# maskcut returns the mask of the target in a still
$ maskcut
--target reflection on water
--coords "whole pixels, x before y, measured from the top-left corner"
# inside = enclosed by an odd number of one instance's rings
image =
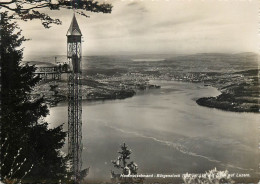
[[[195,99],[206,96],[215,96],[220,93],[214,88],[190,83],[156,81],[156,84],[160,83],[162,89],[156,89],[138,93],[136,96],[123,100],[119,100],[100,102],[84,102],[83,105],[83,167],[90,167],[90,173],[87,179],[109,179],[112,167],[111,160],[115,159],[117,155],[117,151],[121,143],[126,142],[133,151],[132,158],[139,166],[139,173],[171,173],[202,172],[216,167],[219,169],[227,169],[232,172],[251,173],[255,173],[257,166],[257,124],[260,115],[248,113],[242,113],[226,112],[199,106],[196,104]],[[52,124],[49,126],[56,126],[64,122],[67,129],[67,108],[65,103],[59,106],[51,109],[50,114],[46,120]],[[63,151],[67,151],[66,145]]]

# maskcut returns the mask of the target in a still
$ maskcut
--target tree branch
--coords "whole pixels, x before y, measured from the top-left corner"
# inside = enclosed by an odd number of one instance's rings
[[[104,3],[100,4],[98,1],[90,0],[80,0],[76,1],[70,0],[72,1],[58,0],[58,4],[53,4],[50,2],[46,2],[47,1],[45,0],[41,0],[36,3],[40,3],[44,1],[46,3],[43,3],[39,5],[33,6],[29,8],[23,8],[23,4],[32,4],[33,1],[31,0],[17,1],[13,0],[9,2],[0,2],[0,7],[3,7],[9,9],[7,10],[16,11],[26,11],[24,12],[34,9],[49,7],[51,9],[59,9],[60,5],[61,6],[68,9],[74,8],[75,9],[79,9],[87,11],[96,12],[111,13],[112,9],[112,5],[110,4]],[[10,7],[11,4],[15,4],[14,3],[16,4],[16,8],[14,8]],[[19,5],[17,4],[20,3]]]
[[[17,1],[13,0],[9,2],[0,2],[0,5],[5,4],[11,4]]]
[[[89,17],[84,11],[108,13],[111,13],[112,9],[112,5],[107,3],[101,3],[101,5],[98,1],[94,0],[58,0],[57,3],[52,3],[52,1],[50,0],[39,0],[36,2],[33,0],[12,0],[10,1],[0,2],[0,8],[5,8],[10,12],[12,13],[14,19],[21,19],[26,21],[29,20],[36,19],[40,19],[45,28],[49,28],[51,23],[52,24],[61,24],[61,21],[58,19],[53,19],[46,14],[38,12],[39,11],[34,11],[35,9],[48,8],[51,10],[57,10],[60,8],[71,9],[75,9],[77,13],[88,18]]]
[[[3,4],[0,4],[0,7],[2,7],[12,11],[24,13],[20,11],[24,11],[26,13],[31,10],[36,9],[45,8],[50,6],[50,3],[45,3],[40,5],[39,5],[28,8],[21,8],[15,7],[17,8],[12,8],[7,5]]]
[[[45,8],[50,6],[50,3],[44,3],[44,4],[33,7],[25,9],[20,9],[23,11],[28,11],[34,9]]]

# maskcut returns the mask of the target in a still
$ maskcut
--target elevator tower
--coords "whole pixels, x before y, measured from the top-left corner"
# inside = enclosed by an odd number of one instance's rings
[[[82,34],[74,13],[71,24],[67,32],[67,56],[69,68],[68,79],[68,153],[72,161],[71,166],[71,171],[73,175],[73,179],[75,183],[79,183],[80,177],[80,173],[82,164],[82,160],[81,156],[82,152],[82,96],[82,85],[81,81],[82,77],[82,73],[81,69],[82,63],[82,47],[81,42]]]

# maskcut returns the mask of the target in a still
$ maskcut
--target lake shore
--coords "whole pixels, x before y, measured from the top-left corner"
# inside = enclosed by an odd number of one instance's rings
[[[211,86],[216,88],[222,93],[216,97],[206,96],[196,100],[198,105],[233,112],[251,112],[255,113],[259,112],[260,106],[259,99],[260,91],[258,76],[259,71],[255,61],[257,57],[254,55],[246,55],[242,57],[239,55],[206,55],[185,56],[167,59],[156,62],[150,60],[146,61],[133,61],[128,57],[99,57],[94,57],[84,58],[85,66],[82,72],[82,100],[97,101],[132,98],[136,92],[149,89],[160,88],[160,86],[150,84],[149,81],[154,80],[160,80],[177,81],[195,83],[201,83],[207,86]],[[64,73],[60,81],[44,81],[36,87],[32,95],[36,98],[43,95],[50,106],[54,106],[58,103],[67,99],[67,79]],[[234,60],[239,62],[234,66]]]
[[[238,173],[249,172],[248,168],[253,168],[257,167],[254,160],[255,154],[254,149],[257,145],[254,132],[257,128],[258,116],[252,113],[231,113],[203,107],[197,105],[195,100],[205,96],[217,96],[220,92],[214,87],[185,82],[169,81],[157,81],[150,81],[150,83],[161,85],[161,89],[148,90],[138,93],[131,98],[127,98],[124,100],[109,100],[102,102],[82,102],[83,121],[82,124],[83,135],[82,139],[83,145],[83,166],[92,168],[91,169],[87,179],[91,180],[100,179],[104,181],[108,181],[110,176],[111,165],[110,161],[114,159],[119,145],[125,142],[133,151],[133,157],[131,157],[138,165],[140,169],[138,173],[161,173],[166,174],[170,172],[175,173],[197,172],[201,173],[215,167],[219,169]],[[67,122],[67,103],[56,106],[50,109],[50,114],[46,120],[53,128],[63,122]],[[254,171],[250,170],[253,177]],[[66,151],[67,147],[63,149]]]
[[[206,86],[211,86],[216,88],[222,93],[215,97],[203,97],[196,100],[196,103],[201,106],[204,106],[210,108],[214,108],[226,111],[237,112],[248,112],[259,113],[260,106],[259,102],[259,87],[258,78],[256,78],[256,70],[250,70],[248,71],[237,72],[236,75],[241,75],[243,74],[248,76],[242,81],[242,79],[238,83],[236,79],[232,81],[232,78],[225,78],[225,82],[217,80],[218,76],[214,76],[214,78],[210,80],[202,79],[198,81],[193,81],[188,78],[184,78],[187,80],[180,80],[183,82],[200,83],[204,84]],[[99,101],[120,99],[124,99],[133,97],[138,91],[142,91],[152,89],[157,89],[161,86],[155,83],[157,82],[150,82],[154,80],[145,80],[141,79],[134,81],[128,80],[124,80],[110,81],[110,82],[91,79],[83,79],[82,90],[82,100],[89,101]],[[67,84],[65,79],[60,81],[47,81],[43,83],[38,86],[32,96],[39,97],[43,93],[47,103],[52,107],[56,106],[59,102],[63,102],[67,101]],[[54,86],[58,86],[52,91],[50,86]],[[157,79],[157,81],[164,80],[162,79]],[[170,79],[172,80],[181,81],[174,79]]]
[[[91,80],[83,80],[82,91],[82,101],[100,101],[109,100],[124,99],[133,97],[138,91],[143,91],[151,89],[159,89],[160,86],[153,84],[149,84],[149,82],[139,82],[127,84],[122,88],[122,83],[118,82],[118,83],[114,82],[113,85],[111,84],[102,83],[97,81]],[[33,95],[32,93],[32,98],[36,98],[42,96],[43,93],[47,104],[51,107],[55,107],[58,103],[67,101],[67,90],[66,81],[47,81],[38,85],[35,89]],[[52,86],[55,86],[55,89],[52,89]]]
[[[226,84],[218,88],[221,92],[221,94],[216,97],[204,97],[197,100],[196,99],[197,104],[203,106],[211,108],[214,108],[227,111],[236,112],[249,112],[258,113],[260,112],[260,108],[259,99],[260,91],[258,77],[257,78],[259,70],[249,70],[245,71],[237,72],[233,75],[238,75],[243,76],[243,80],[240,80],[238,83],[237,80],[232,81],[232,77],[231,79],[231,83]],[[212,86],[219,86],[219,82],[212,82]]]

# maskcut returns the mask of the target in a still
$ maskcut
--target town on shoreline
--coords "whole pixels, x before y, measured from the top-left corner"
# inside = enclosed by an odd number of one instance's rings
[[[200,71],[195,68],[187,70],[187,66],[176,67],[178,63],[177,62],[161,61],[155,62],[138,62],[138,68],[135,66],[137,62],[131,61],[121,66],[115,65],[109,68],[104,67],[100,63],[94,64],[97,66],[83,70],[82,83],[82,99],[91,101],[102,100],[124,99],[134,96],[139,91],[154,89],[160,89],[159,85],[150,84],[149,80],[170,80],[197,83],[201,83],[206,86],[216,87],[221,93],[218,97],[204,97],[196,100],[197,104],[211,108],[215,108],[228,111],[237,112],[250,112],[259,113],[260,106],[259,103],[259,95],[260,91],[259,82],[259,70],[255,67],[242,67],[246,64],[242,62],[241,66],[237,66],[236,70],[218,70]],[[62,101],[66,101],[67,95],[67,76],[63,74],[60,80],[42,80],[37,86],[31,96],[44,96],[47,102],[51,106],[55,106]],[[201,55],[192,57],[199,58],[205,63],[210,60],[224,56],[220,55],[214,56],[210,55]],[[191,56],[178,58],[180,65],[192,59]],[[255,55],[246,56],[246,60],[255,60]],[[234,56],[225,56],[224,59],[228,61],[228,59],[234,60]]]

